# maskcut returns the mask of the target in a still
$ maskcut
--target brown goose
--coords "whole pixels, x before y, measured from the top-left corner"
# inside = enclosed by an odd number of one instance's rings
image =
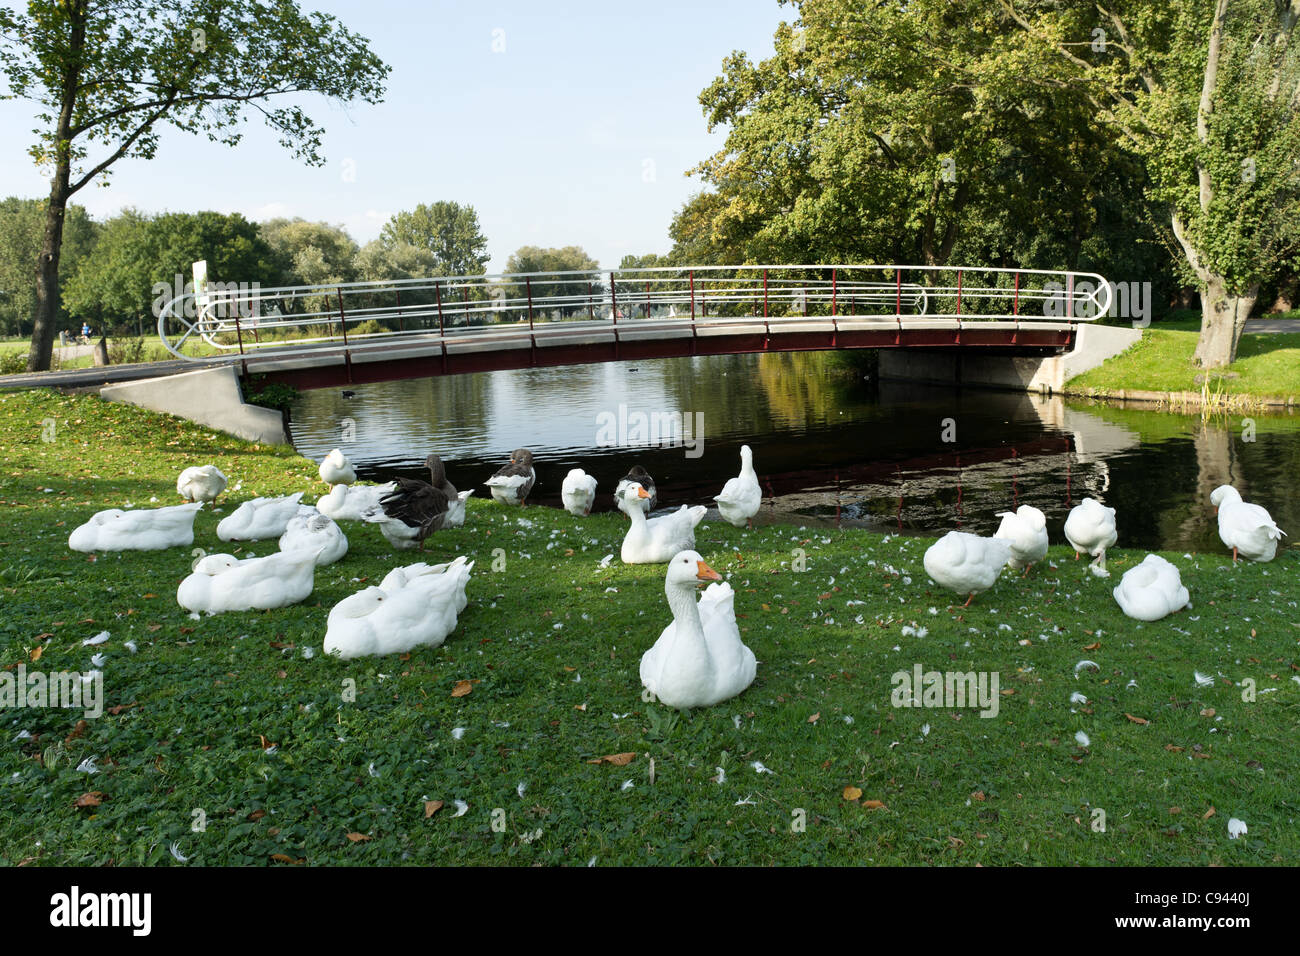
[[[438,455],[430,453],[424,464],[430,469],[431,482],[426,482],[418,479],[394,478],[395,489],[380,499],[378,508],[365,515],[366,520],[380,524],[384,536],[396,547],[408,549],[418,545],[422,551],[424,539],[433,532],[442,528],[447,515],[450,501],[456,500],[457,492],[447,479],[444,465]]]
[[[485,482],[494,498],[501,503],[512,505],[523,505],[536,480],[532,453],[527,449],[520,448],[512,452],[510,463],[504,466]]]

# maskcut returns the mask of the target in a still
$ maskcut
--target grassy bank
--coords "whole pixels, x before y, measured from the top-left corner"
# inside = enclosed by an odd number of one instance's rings
[[[36,864],[176,863],[171,846],[192,864],[585,863],[1073,864],[1268,864],[1300,861],[1296,828],[1297,602],[1300,555],[1291,547],[1270,565],[1233,567],[1226,555],[1167,555],[1181,567],[1195,606],[1160,623],[1140,625],[1122,617],[1109,591],[1142,552],[1113,551],[1111,580],[1096,580],[1059,548],[1027,578],[1007,576],[966,610],[929,582],[920,565],[927,540],[771,526],[748,532],[712,521],[700,529],[697,548],[735,586],[742,633],[761,661],[757,681],[742,697],[683,716],[641,701],[637,661],[668,620],[660,566],[600,565],[619,546],[623,519],[472,502],[466,528],[436,534],[431,554],[475,558],[469,605],[443,648],[343,663],[320,653],[328,607],[399,562],[373,527],[347,524],[351,553],[317,574],[315,593],[305,606],[192,620],[175,604],[174,589],[193,561],[189,551],[84,555],[66,549],[68,532],[101,507],[175,502],[174,477],[184,465],[213,461],[242,486],[233,499],[311,488],[316,467],[285,449],[258,448],[188,423],[93,399],[38,392],[0,394],[0,497],[7,512],[0,542],[0,666],[85,671],[102,652],[107,713],[78,727],[79,712],[0,709],[0,860]],[[893,708],[891,674],[928,669],[998,672],[999,714],[983,720],[975,709]],[[195,547],[224,551],[207,510],[197,519]],[[1245,819],[1250,833],[1229,841],[1228,817]],[[96,648],[81,643],[104,629],[112,638]],[[78,797],[98,792],[99,806],[76,808]],[[474,681],[469,695],[452,697],[457,681]],[[1105,810],[1105,832],[1093,830],[1094,809]],[[484,476],[457,474],[450,476],[464,488]],[[624,765],[595,760],[634,753]],[[99,773],[76,769],[92,756]],[[1215,679],[1198,688],[1195,670]]]
[[[1220,402],[1240,399],[1300,396],[1300,334],[1276,333],[1242,335],[1237,360],[1220,373],[1211,375],[1208,382],[1195,380],[1203,373],[1192,362],[1199,330],[1199,319],[1179,318],[1144,329],[1141,341],[1120,355],[1108,360],[1100,366],[1068,381],[1064,387],[1067,394],[1097,397],[1111,397],[1122,391],[1190,392],[1201,393],[1205,388],[1209,398]]]

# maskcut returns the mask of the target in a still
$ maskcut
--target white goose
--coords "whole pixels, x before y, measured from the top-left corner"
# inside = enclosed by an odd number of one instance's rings
[[[442,526],[444,528],[464,527],[467,509],[466,503],[468,498],[474,494],[474,490],[458,491],[456,500],[449,500],[447,509]]]
[[[692,550],[695,544],[694,529],[708,512],[704,505],[690,507],[683,504],[678,511],[648,520],[644,511],[635,504],[637,499],[648,498],[648,494],[637,482],[630,482],[624,492],[624,499],[629,505],[625,510],[632,522],[621,546],[621,560],[626,564],[659,563],[667,562],[680,551]]]
[[[321,480],[332,487],[340,484],[349,485],[355,482],[357,477],[355,468],[340,449],[335,448],[321,462],[318,471]]]
[[[179,475],[177,481],[177,491],[185,501],[213,502],[227,486],[227,477],[214,465],[186,467]]]
[[[753,651],[742,642],[734,612],[734,593],[727,582],[710,584],[697,604],[692,591],[701,581],[721,582],[721,578],[694,550],[685,550],[672,557],[665,576],[665,593],[674,618],[651,648],[641,658],[639,673],[643,684],[660,702],[677,709],[710,706],[738,695],[754,682],[757,663]]]
[[[752,519],[758,512],[761,505],[762,495],[758,479],[753,467],[752,452],[748,445],[743,445],[740,450],[741,470],[738,477],[732,478],[727,481],[721,493],[715,499],[721,517],[736,527],[747,526],[752,527]]]
[[[1114,545],[1117,539],[1117,533],[1114,508],[1105,506],[1095,499],[1090,497],[1071,510],[1064,525],[1064,533],[1067,540],[1076,553],[1076,561],[1081,553],[1087,553],[1093,556],[1098,576],[1110,576],[1105,567],[1105,557],[1107,549]]]
[[[189,611],[215,614],[230,611],[280,608],[301,602],[312,594],[317,552],[305,549],[293,552],[276,552],[264,557],[257,557],[240,560],[229,554],[207,555],[196,562],[193,572],[182,581],[177,590],[177,602]]]
[[[1233,549],[1234,565],[1240,555],[1257,562],[1271,561],[1275,556],[1280,538],[1286,534],[1277,525],[1267,510],[1261,506],[1243,501],[1238,491],[1232,485],[1221,485],[1211,493],[1211,503],[1216,507],[1219,535],[1224,544]]]
[[[994,537],[1008,542],[1011,550],[1010,566],[1026,575],[1031,567],[1046,556],[1049,544],[1045,516],[1041,510],[1028,505],[1022,505],[1014,512],[998,513],[1002,520]]]
[[[321,513],[309,514],[300,514],[290,519],[284,533],[279,539],[279,551],[289,552],[307,549],[317,552],[316,566],[325,566],[336,562],[347,554],[349,545],[345,534],[331,518]]]
[[[299,492],[289,496],[269,498],[261,497],[244,502],[231,514],[222,519],[217,525],[217,536],[224,541],[254,541],[278,538],[284,533],[290,520],[304,510],[312,514],[316,510],[299,504],[304,493]]]
[[[991,588],[1012,556],[1010,543],[998,538],[987,538],[964,532],[951,531],[924,552],[923,564],[927,574],[939,584],[968,597],[964,606],[968,606],[975,594]]]
[[[587,475],[583,469],[576,468],[569,471],[562,484],[562,501],[565,508],[572,514],[585,517],[589,515],[596,496],[597,481],[594,476]]]
[[[355,485],[337,484],[332,487],[329,492],[318,499],[315,507],[323,514],[337,521],[347,520],[356,521],[364,520],[364,513],[379,506],[380,499],[396,490],[396,483],[390,482],[382,485]]]
[[[1113,591],[1114,598],[1128,617],[1149,622],[1158,620],[1186,606],[1189,600],[1189,591],[1182,585],[1178,568],[1159,555],[1149,553],[1142,562],[1126,571]]]
[[[381,655],[406,652],[420,646],[438,647],[457,625],[457,615],[466,605],[465,590],[473,565],[462,556],[449,563],[432,566],[421,564],[393,569],[378,587],[369,587],[342,600],[329,612],[324,652],[346,659],[369,655]]]
[[[194,539],[193,524],[198,511],[202,508],[202,501],[188,504],[152,509],[139,509],[131,510],[109,509],[95,513],[88,521],[74,530],[69,537],[68,542],[70,549],[82,552],[138,550],[148,551],[192,544]]]

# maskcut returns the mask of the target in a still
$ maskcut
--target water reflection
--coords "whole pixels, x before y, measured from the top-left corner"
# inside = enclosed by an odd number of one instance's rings
[[[1121,546],[1219,549],[1208,492],[1219,483],[1234,482],[1247,498],[1268,507],[1284,529],[1300,529],[1300,508],[1286,490],[1286,476],[1300,472],[1300,416],[1257,416],[1255,441],[1244,440],[1240,419],[1210,420],[1151,411],[1065,403],[1058,397],[868,382],[828,352],[704,357],[488,373],[359,385],[350,400],[334,389],[302,393],[293,411],[293,436],[300,452],[316,459],[341,446],[368,480],[420,472],[419,463],[431,449],[443,455],[454,483],[465,489],[483,482],[516,447],[529,446],[537,456],[538,484],[532,500],[559,507],[560,483],[568,469],[581,466],[601,483],[597,510],[608,510],[613,483],[636,461],[653,473],[664,505],[708,501],[738,469],[738,448],[750,442],[767,496],[760,519],[934,533],[957,527],[988,534],[997,527],[996,513],[1026,502],[1044,510],[1056,541],[1069,507],[1090,494],[1119,509]],[[703,417],[703,455],[691,458],[682,447],[599,447],[601,414],[618,416],[623,405],[627,415]]]

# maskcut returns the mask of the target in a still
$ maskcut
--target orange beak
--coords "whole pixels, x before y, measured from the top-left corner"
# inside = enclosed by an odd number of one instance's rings
[[[646,492],[644,488],[638,488],[638,498],[649,498],[650,496],[648,492]]]
[[[697,562],[697,579],[704,581],[718,581],[722,580],[721,575],[719,574],[703,561]]]

